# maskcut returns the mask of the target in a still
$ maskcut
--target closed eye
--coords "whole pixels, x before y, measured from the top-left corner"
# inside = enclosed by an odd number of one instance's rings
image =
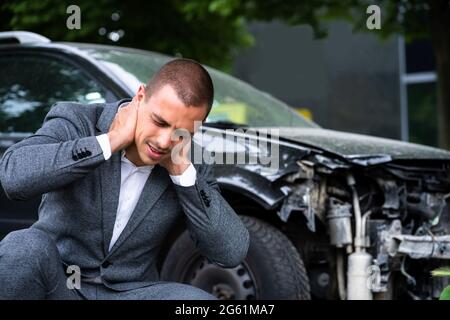
[[[162,123],[158,121],[154,120],[152,121],[159,127],[164,127],[167,125],[164,123]]]
[[[170,127],[170,124],[159,116],[153,113],[151,117],[153,121],[155,124],[156,125],[160,127]]]

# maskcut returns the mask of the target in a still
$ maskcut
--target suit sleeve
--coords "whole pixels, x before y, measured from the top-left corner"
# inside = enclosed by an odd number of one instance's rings
[[[85,125],[71,104],[61,103],[53,106],[45,118],[42,127],[34,134],[15,144],[6,150],[0,162],[0,179],[4,190],[8,198],[14,200],[25,200],[63,187],[84,176],[105,161],[102,150],[95,136],[89,136]]]
[[[200,166],[197,171],[197,178],[194,186],[186,187],[174,185],[183,210],[187,218],[187,224],[190,235],[196,246],[203,255],[213,262],[223,267],[235,267],[246,257],[249,245],[249,233],[239,217],[227,202],[221,195],[216,181],[212,176],[210,166]]]

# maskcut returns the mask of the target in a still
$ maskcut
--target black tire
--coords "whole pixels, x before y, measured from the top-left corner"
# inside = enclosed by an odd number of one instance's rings
[[[234,268],[223,268],[211,263],[200,255],[189,235],[186,231],[176,240],[167,255],[161,270],[161,279],[165,281],[173,281],[191,284],[211,293],[222,299],[291,299],[310,300],[309,280],[302,260],[299,253],[288,238],[279,230],[267,223],[253,217],[241,216],[243,222],[249,230],[250,236],[250,245],[245,262]]]

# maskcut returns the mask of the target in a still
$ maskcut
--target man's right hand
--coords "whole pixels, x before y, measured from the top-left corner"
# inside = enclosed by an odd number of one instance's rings
[[[107,134],[109,139],[111,148],[111,152],[114,153],[120,150],[124,149],[128,146],[134,141],[137,118],[138,103],[134,97],[133,100],[127,105],[118,109],[118,111],[110,127],[108,134]]]

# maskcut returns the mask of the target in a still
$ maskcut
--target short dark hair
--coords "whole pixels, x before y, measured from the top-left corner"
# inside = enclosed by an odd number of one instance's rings
[[[214,90],[212,81],[210,76],[206,69],[200,64],[194,60],[182,58],[178,58],[170,61],[161,67],[161,68],[149,81],[146,88],[146,95],[149,97],[164,86],[169,85],[173,88],[182,102],[187,106],[193,106],[198,107],[207,105],[208,114],[212,106],[214,95]]]

